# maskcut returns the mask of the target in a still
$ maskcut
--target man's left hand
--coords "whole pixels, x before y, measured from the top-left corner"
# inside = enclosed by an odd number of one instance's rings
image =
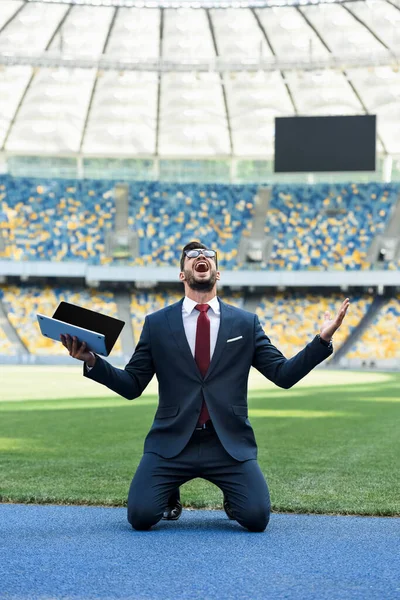
[[[324,314],[324,322],[320,329],[320,334],[321,338],[329,342],[335,332],[341,325],[350,303],[349,298],[346,298],[342,304],[335,318],[331,320],[331,314],[328,310]]]

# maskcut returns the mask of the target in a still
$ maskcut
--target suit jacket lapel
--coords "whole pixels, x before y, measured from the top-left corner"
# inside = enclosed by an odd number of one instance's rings
[[[182,311],[183,298],[179,302],[171,306],[169,310],[166,311],[166,316],[173,336],[178,346],[181,353],[194,373],[202,380],[202,377],[191,351],[185,332],[183,324]]]
[[[218,298],[220,305],[220,324],[216,344],[210,365],[204,379],[208,378],[214,369],[221,356],[223,351],[226,346],[226,342],[229,337],[234,320],[233,312],[228,305],[223,302]]]

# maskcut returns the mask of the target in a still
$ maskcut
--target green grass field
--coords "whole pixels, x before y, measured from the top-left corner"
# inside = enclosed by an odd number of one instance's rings
[[[249,417],[255,431],[259,449],[259,462],[269,484],[273,511],[375,515],[400,515],[399,467],[400,374],[334,371],[314,370],[291,390],[281,390],[255,372],[250,375]],[[151,425],[157,404],[155,379],[140,399],[127,401],[98,384],[83,378],[81,364],[71,367],[44,367],[0,366],[0,501],[8,502],[116,505],[125,505],[129,485],[142,454],[144,438]],[[182,486],[181,493],[184,506],[222,508],[222,492],[204,480],[197,479]]]

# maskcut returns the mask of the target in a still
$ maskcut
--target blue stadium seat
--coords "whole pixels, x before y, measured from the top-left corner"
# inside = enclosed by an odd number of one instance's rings
[[[400,184],[369,183],[361,184],[275,185],[265,224],[265,234],[272,237],[274,242],[270,259],[262,268],[276,270],[322,269],[359,270],[368,268],[367,251],[374,236],[384,230],[400,191]],[[85,261],[90,264],[109,264],[113,259],[105,255],[105,242],[107,231],[113,228],[115,213],[114,187],[117,181],[17,178],[4,175],[0,177],[0,227],[8,243],[0,258],[19,260]],[[209,246],[218,250],[219,265],[225,269],[237,269],[245,267],[238,263],[238,248],[242,236],[250,236],[257,185],[194,184],[178,184],[154,182],[130,182],[128,227],[138,234],[140,255],[127,264],[138,265],[178,265],[182,245],[193,239],[199,239]],[[397,269],[400,263],[385,263],[382,268]]]

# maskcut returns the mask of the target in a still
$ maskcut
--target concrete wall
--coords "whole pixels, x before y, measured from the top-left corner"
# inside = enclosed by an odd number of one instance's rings
[[[0,264],[0,277],[17,276],[25,278],[44,277],[68,277],[72,279],[84,278],[87,283],[94,282],[119,282],[174,283],[178,282],[179,267],[143,267],[121,266],[93,266],[80,262],[27,261],[23,262],[2,260]],[[268,286],[289,286],[294,287],[305,286],[309,287],[351,286],[400,286],[400,270],[342,271],[322,270],[284,271],[248,270],[232,271],[222,270],[221,286],[263,287]]]

